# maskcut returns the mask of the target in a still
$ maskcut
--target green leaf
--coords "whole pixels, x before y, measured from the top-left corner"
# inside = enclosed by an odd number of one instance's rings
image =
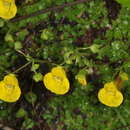
[[[115,0],[118,2],[124,6],[125,6],[130,8],[130,0]]]
[[[99,47],[100,49],[100,45],[96,44],[93,44],[90,48],[90,50],[94,53],[98,53],[100,51]]]
[[[0,118],[5,117],[7,117],[9,113],[8,114],[8,110],[0,110]]]
[[[39,64],[32,64],[31,71],[35,72],[39,67]]]
[[[36,93],[30,92],[26,94],[25,96],[26,100],[31,104],[34,104],[37,100],[37,95],[35,94]]]
[[[0,27],[3,27],[4,26],[4,22],[1,18],[0,20]]]
[[[51,40],[55,37],[54,36],[53,32],[49,29],[44,29],[41,34],[41,39],[46,40]]]
[[[41,81],[42,81],[43,77],[44,76],[40,73],[35,73],[33,76],[34,81],[38,82]]]
[[[22,127],[25,129],[31,129],[35,124],[35,123],[32,119],[28,118],[23,122]]]
[[[27,115],[27,112],[22,108],[21,108],[17,111],[16,116],[18,118],[19,118],[23,117]]]
[[[13,36],[11,34],[7,33],[5,37],[5,41],[8,42],[14,42]]]
[[[22,49],[22,43],[18,41],[17,40],[14,44],[15,50],[18,50]]]

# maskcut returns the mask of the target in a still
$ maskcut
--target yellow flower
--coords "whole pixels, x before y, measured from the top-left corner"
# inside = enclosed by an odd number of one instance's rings
[[[121,92],[117,89],[117,87],[114,82],[109,82],[105,84],[104,87],[105,88],[100,89],[98,93],[98,97],[99,101],[107,106],[114,107],[118,107],[123,101],[123,96]]]
[[[52,68],[51,72],[48,73],[44,76],[43,81],[46,88],[52,92],[56,94],[62,95],[68,92],[70,87],[69,81],[67,77],[66,78],[66,74],[63,68],[59,66],[57,67]]]
[[[17,10],[17,8],[15,4],[15,0],[0,0],[0,17],[4,19],[8,19],[7,20],[12,18],[15,17]]]
[[[2,81],[0,81],[0,99],[7,102],[16,102],[19,98],[21,94],[21,90],[20,90],[18,81],[14,74],[8,74],[7,77],[6,75]]]
[[[77,75],[76,78],[80,84],[84,86],[87,85],[86,76],[84,75]]]

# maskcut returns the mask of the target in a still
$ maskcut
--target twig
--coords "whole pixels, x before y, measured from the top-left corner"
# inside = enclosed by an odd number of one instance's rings
[[[126,125],[115,129],[116,130],[120,130],[130,127],[130,124]]]
[[[17,22],[28,18],[40,15],[44,13],[46,13],[52,11],[57,11],[55,10],[66,8],[64,7],[69,7],[73,6],[77,4],[83,3],[89,1],[87,0],[77,0],[77,1],[66,3],[62,5],[57,6],[45,9],[42,9],[33,13],[26,15],[18,17],[15,18],[10,21],[13,22]]]

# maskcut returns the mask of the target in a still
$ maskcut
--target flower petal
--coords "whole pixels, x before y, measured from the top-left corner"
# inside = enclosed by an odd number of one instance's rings
[[[65,71],[60,68],[59,69],[61,70],[58,70],[58,68],[54,68],[52,72],[46,74],[43,79],[44,84],[47,89],[56,94],[58,94],[62,95],[68,92],[70,87],[69,81],[68,80],[66,76],[65,75]]]
[[[105,83],[104,88],[100,89],[98,93],[98,97],[99,101],[107,106],[114,107],[118,107],[123,101],[123,96],[121,92],[117,90],[115,84],[112,82],[106,84]]]
[[[51,71],[52,74],[60,77],[66,77],[66,74],[64,70],[61,66],[57,66],[59,67],[54,67]]]
[[[4,19],[9,19],[13,18],[16,14],[17,10],[17,8],[15,4],[15,1],[13,0],[0,0],[0,17],[2,17]]]
[[[14,76],[16,75],[10,74],[6,76],[5,76],[3,81],[0,82],[0,91],[1,89],[0,94],[0,99],[7,102],[16,102],[19,98],[21,94],[21,90],[19,86],[17,78]]]

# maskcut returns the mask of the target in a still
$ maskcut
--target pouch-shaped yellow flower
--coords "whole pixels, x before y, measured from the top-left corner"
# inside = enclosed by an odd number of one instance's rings
[[[118,107],[123,101],[123,96],[121,92],[119,91],[114,83],[115,82],[108,82],[110,83],[106,83],[104,86],[104,88],[100,89],[98,93],[98,98],[100,102],[107,106],[114,107]]]
[[[7,77],[6,75],[2,81],[0,81],[0,99],[6,102],[16,102],[19,98],[21,94],[21,90],[20,90],[18,81],[14,74],[8,74]]]
[[[67,77],[66,78],[66,74],[63,68],[59,66],[57,67],[52,68],[51,72],[48,73],[44,76],[43,81],[46,88],[52,92],[56,94],[62,95],[68,92],[70,87],[69,81]]]
[[[17,9],[16,5],[15,4],[15,0],[0,0],[0,17],[4,19],[8,19],[7,20],[12,18],[16,15]]]
[[[77,77],[76,78],[81,85],[86,86],[87,85],[86,76],[84,75],[77,75]]]

